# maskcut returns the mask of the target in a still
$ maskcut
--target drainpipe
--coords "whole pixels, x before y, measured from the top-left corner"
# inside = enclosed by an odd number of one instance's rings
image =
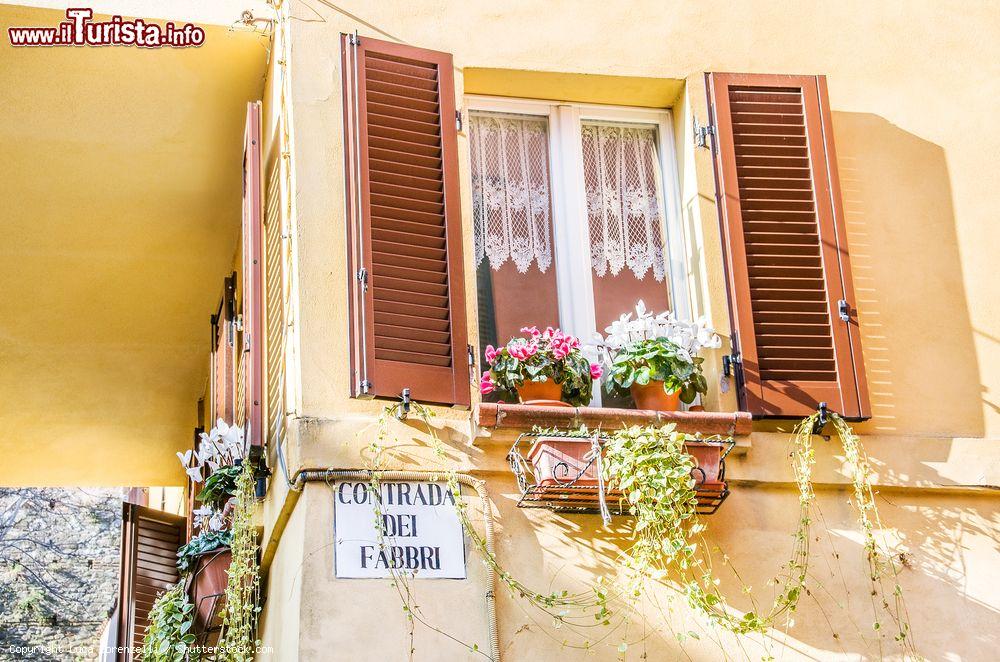
[[[375,473],[383,481],[424,481],[433,476],[439,477],[442,472],[399,471],[341,470],[325,469],[304,469],[298,471],[289,483],[289,490],[276,521],[266,548],[262,554],[261,567],[262,582],[266,577],[276,552],[280,538],[307,482],[329,482],[334,479],[370,480]],[[484,564],[487,569],[487,580],[486,605],[490,642],[490,659],[494,662],[500,662],[500,654],[495,595],[496,583],[496,573],[492,564]],[[465,474],[456,474],[456,478],[459,483],[473,488],[481,500],[484,514],[485,541],[487,552],[491,555],[495,555],[493,519],[491,515],[490,504],[484,481]]]

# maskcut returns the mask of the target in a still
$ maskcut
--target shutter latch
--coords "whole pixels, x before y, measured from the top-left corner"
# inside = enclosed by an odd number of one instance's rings
[[[844,299],[838,300],[838,306],[839,316],[842,321],[846,322],[850,322],[850,308],[847,301]]]
[[[363,267],[357,271],[356,277],[358,281],[361,285],[362,291],[365,292],[368,290],[368,274],[367,269]]]
[[[698,121],[697,117],[693,117],[693,134],[696,147],[707,148],[711,149],[712,145],[711,140],[716,134],[716,130],[714,126],[710,124],[702,126]]]

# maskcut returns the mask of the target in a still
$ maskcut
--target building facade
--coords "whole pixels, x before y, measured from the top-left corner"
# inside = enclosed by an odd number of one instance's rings
[[[194,427],[209,428],[218,417],[244,425],[271,473],[261,488],[262,658],[286,660],[467,659],[868,659],[905,657],[872,594],[865,539],[858,529],[850,462],[836,435],[816,438],[809,588],[791,619],[764,635],[735,635],[693,613],[668,585],[616,609],[611,626],[565,622],[537,608],[495,575],[503,571],[537,592],[589,593],[599,577],[613,577],[630,540],[629,517],[525,507],[508,452],[531,427],[613,429],[626,424],[674,423],[685,432],[734,440],[725,471],[729,497],[708,517],[704,545],[720,563],[721,591],[736,614],[768,608],[791,548],[801,507],[790,443],[795,423],[824,406],[850,421],[869,457],[880,520],[877,538],[898,569],[912,642],[927,660],[991,660],[998,643],[1000,417],[997,404],[1000,315],[991,258],[1000,235],[992,216],[998,185],[990,160],[1000,140],[988,114],[998,94],[995,50],[1000,24],[989,3],[842,3],[822,5],[554,2],[289,3],[260,14],[268,53],[244,123],[242,179],[242,231],[232,260],[215,260],[219,278],[198,374],[205,379]],[[651,309],[707,321],[722,337],[722,347],[704,352],[707,393],[682,413],[656,414],[601,393],[580,409],[507,404],[480,393],[486,346],[502,344],[523,327],[560,327],[586,341],[641,300]],[[344,490],[368,481],[375,467],[386,482],[459,480],[478,536],[459,535],[462,560],[439,579],[348,576]],[[477,536],[489,543],[500,569],[484,562]],[[410,402],[404,421],[384,410]],[[441,544],[455,539],[442,522]]]

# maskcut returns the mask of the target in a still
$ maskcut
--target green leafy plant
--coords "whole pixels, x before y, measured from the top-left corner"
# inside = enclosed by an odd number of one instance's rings
[[[218,509],[222,507],[229,498],[235,495],[237,478],[242,471],[242,463],[229,466],[224,466],[211,473],[205,481],[204,486],[196,496],[199,501],[209,504]]]
[[[194,620],[194,607],[189,601],[184,588],[184,582],[181,581],[157,597],[149,613],[149,623],[145,632],[142,659],[148,662],[197,662],[200,658],[198,649],[194,645],[197,639],[191,631]]]
[[[663,382],[663,388],[666,393],[680,392],[680,399],[686,403],[692,403],[697,395],[707,393],[707,382],[702,372],[703,358],[691,356],[672,342],[663,338],[657,338],[633,343],[613,354],[607,373],[606,389],[611,393],[621,395],[627,393],[633,384],[645,385],[657,381]]]
[[[233,534],[228,531],[218,531],[216,532],[203,532],[193,538],[178,550],[177,555],[178,559],[176,563],[178,570],[184,575],[190,573],[193,569],[198,557],[202,554],[232,546]]]
[[[799,516],[790,556],[770,583],[777,587],[772,606],[763,609],[751,596],[752,588],[739,582],[752,607],[740,616],[728,604],[716,578],[711,552],[700,536],[705,528],[698,517],[692,457],[683,449],[686,437],[672,426],[633,427],[604,434],[603,473],[609,488],[619,490],[631,516],[632,544],[623,551],[615,575],[597,577],[589,591],[536,591],[521,582],[503,567],[471,520],[465,498],[455,498],[455,509],[470,541],[509,592],[549,615],[555,628],[566,628],[578,633],[584,627],[605,626],[611,633],[623,625],[619,656],[629,650],[628,624],[651,585],[671,585],[694,611],[707,618],[708,623],[739,635],[768,634],[784,615],[785,628],[793,625],[792,617],[802,596],[808,595],[811,528],[815,498],[811,480],[815,458],[812,429],[818,414],[811,415],[796,425],[789,455],[799,498]],[[870,481],[871,471],[859,439],[842,419],[835,414],[831,416],[853,476],[855,506],[864,538],[872,589],[873,609],[887,613],[896,630],[894,638],[907,659],[921,659],[913,643],[894,560],[876,542],[874,531],[881,528]],[[373,494],[378,494],[382,452],[390,436],[389,425],[400,405],[387,406],[378,420],[378,431],[370,449]],[[404,574],[394,574],[393,583],[400,595],[411,628],[415,620],[439,632],[422,614]],[[425,423],[436,458],[447,468],[448,453],[431,423],[432,410],[413,402],[413,410]],[[453,494],[462,494],[454,466],[441,472]],[[560,635],[563,646],[591,651],[596,641],[589,638],[577,645]],[[673,632],[678,641],[700,637],[694,632]],[[880,647],[884,631],[878,617],[873,625]],[[720,565],[729,567],[739,581],[739,576],[724,554]],[[580,437],[591,435],[581,427]]]
[[[485,358],[491,369],[484,371],[480,385],[481,393],[485,395],[497,390],[509,396],[515,395],[517,388],[528,382],[541,382],[552,380],[561,386],[563,401],[579,407],[590,402],[592,396],[593,380],[601,378],[602,367],[592,363],[582,354],[580,340],[551,327],[540,333],[535,326],[520,329],[527,337],[513,337],[505,346],[498,348],[488,345],[485,351]]]
[[[703,359],[697,355],[703,348],[718,348],[722,341],[704,321],[688,322],[676,319],[669,311],[655,315],[645,309],[644,303],[640,300],[636,306],[636,319],[629,313],[623,315],[605,329],[606,335],[599,346],[607,372],[606,388],[610,393],[621,395],[627,393],[633,384],[646,385],[660,380],[666,393],[680,392],[680,399],[686,403],[692,403],[697,395],[707,393],[707,382],[702,372]]]
[[[228,662],[249,662],[253,660],[255,651],[260,642],[255,637],[257,619],[260,611],[259,602],[259,578],[257,533],[253,518],[256,506],[254,473],[251,466],[246,465],[236,479],[236,503],[234,507],[231,539],[232,561],[229,567],[222,632],[220,639],[223,658]]]

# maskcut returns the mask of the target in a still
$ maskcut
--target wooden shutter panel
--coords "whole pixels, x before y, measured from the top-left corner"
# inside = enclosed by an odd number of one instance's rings
[[[709,100],[716,128],[715,167],[726,259],[735,348],[739,351],[743,385],[741,405],[758,416],[799,417],[814,411],[821,402],[850,420],[871,417],[850,268],[825,77],[801,76],[713,73],[708,76]]]
[[[243,160],[242,267],[242,284],[243,348],[242,367],[244,410],[247,438],[252,446],[262,445],[263,355],[264,338],[262,317],[263,303],[262,253],[262,206],[260,112],[260,102],[250,102],[247,107]]]
[[[469,405],[470,388],[464,290],[453,68],[451,55],[382,41],[345,35],[342,40],[345,93],[345,153],[347,158],[349,258],[351,285],[352,394],[397,397],[407,387],[414,399],[436,403]]]
[[[118,653],[118,660],[139,659],[131,653],[142,645],[150,609],[157,596],[178,582],[180,578],[176,565],[178,548],[185,543],[186,518],[130,503],[123,503],[121,568],[119,588],[119,617],[118,638],[122,651]]]

